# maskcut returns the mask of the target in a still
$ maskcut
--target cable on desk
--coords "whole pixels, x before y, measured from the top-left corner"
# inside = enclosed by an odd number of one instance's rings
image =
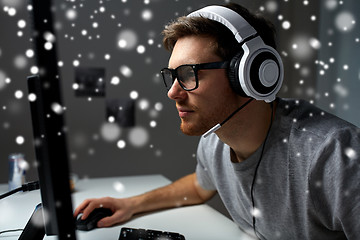
[[[20,191],[24,191],[23,192],[36,190],[40,188],[39,181],[33,181],[35,182],[31,182],[24,184],[20,187],[8,192],[4,194],[0,195],[0,199],[2,199],[16,193]]]
[[[23,231],[25,229],[14,229],[12,230],[8,230],[2,231],[1,230],[0,235],[6,233],[19,231]]]

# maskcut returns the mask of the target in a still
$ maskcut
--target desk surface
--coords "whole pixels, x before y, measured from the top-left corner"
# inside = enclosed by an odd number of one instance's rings
[[[184,207],[150,213],[145,215],[139,216],[121,225],[116,226],[109,228],[96,229],[88,232],[77,231],[77,239],[80,240],[102,239],[117,240],[120,232],[121,227],[127,227],[151,229],[166,231],[178,232],[184,235],[187,240],[217,240],[222,239],[233,240],[248,239],[244,235],[232,221],[204,203],[203,205]],[[80,180],[76,183],[76,192],[72,194],[73,205],[77,207],[85,198],[95,198],[108,196],[112,197],[121,198],[140,194],[153,189],[169,184],[171,181],[160,175],[149,175],[145,176],[118,177]],[[40,201],[40,193],[38,189],[36,191],[24,193],[20,192],[0,201],[0,231],[15,229],[24,228],[35,207]],[[22,232],[15,232],[0,235],[0,240],[6,239],[10,240],[17,239]],[[0,184],[0,193],[7,192],[7,184]],[[58,238],[47,236],[44,238],[48,240],[54,240]]]

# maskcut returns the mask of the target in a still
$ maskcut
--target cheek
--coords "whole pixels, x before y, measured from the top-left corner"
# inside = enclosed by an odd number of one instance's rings
[[[196,94],[197,104],[201,112],[202,116],[206,117],[207,121],[213,121],[217,123],[224,120],[223,118],[226,117],[239,107],[239,102],[241,102],[241,97],[236,94],[232,89],[226,74],[226,70],[216,70],[214,71],[202,71],[202,77],[203,81],[200,81],[198,91]]]
[[[207,83],[202,90],[203,90],[202,95],[206,97],[209,101],[214,102],[218,102],[224,104],[226,104],[222,107],[226,107],[225,105],[233,103],[231,102],[236,102],[239,100],[239,96],[233,91],[227,78],[227,77],[222,76],[220,77],[211,81],[205,83]]]
[[[218,86],[217,88],[213,88],[206,91],[205,96],[201,103],[200,109],[206,109],[204,113],[204,111],[202,111],[205,117],[206,116],[209,121],[214,121],[217,125],[217,123],[222,121],[236,109],[239,107],[239,96],[234,93],[230,87],[231,86]]]
[[[211,92],[216,91],[216,90],[221,88],[222,90],[225,86],[229,85],[229,82],[226,75],[226,71],[224,71],[221,69],[212,69],[208,70],[202,70],[198,71],[199,86],[199,90],[202,92]]]

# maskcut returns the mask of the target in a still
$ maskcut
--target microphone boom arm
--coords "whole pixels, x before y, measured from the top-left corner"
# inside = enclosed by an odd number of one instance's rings
[[[251,101],[255,99],[251,98],[249,100],[242,105],[227,117],[223,122],[219,123],[213,127],[204,134],[203,135],[204,138],[208,137],[211,133],[213,133],[223,126],[226,122],[230,119],[238,112],[251,102]]]

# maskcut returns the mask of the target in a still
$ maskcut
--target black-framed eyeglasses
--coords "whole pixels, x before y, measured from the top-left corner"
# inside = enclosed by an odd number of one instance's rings
[[[174,69],[164,68],[160,71],[166,88],[170,90],[176,78],[180,85],[184,90],[189,91],[195,90],[199,85],[198,74],[198,70],[209,69],[226,69],[229,65],[229,61],[223,61],[219,62],[216,62],[196,64],[187,64],[181,65]]]

